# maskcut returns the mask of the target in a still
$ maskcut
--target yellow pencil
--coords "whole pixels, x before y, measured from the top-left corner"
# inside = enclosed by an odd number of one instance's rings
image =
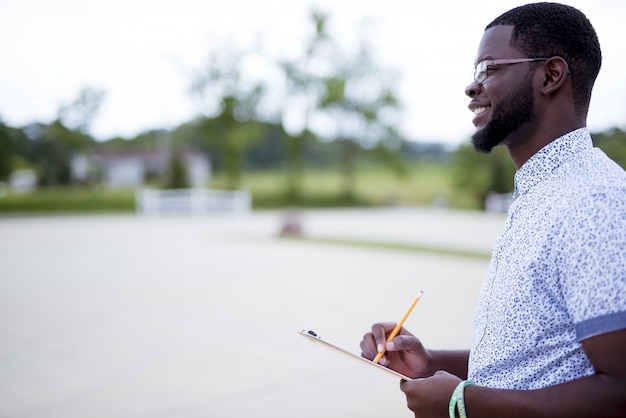
[[[409,307],[395,327],[387,338],[387,342],[388,342],[397,336],[404,323],[423,294],[423,291],[419,291]],[[384,346],[382,350],[377,354],[373,360],[377,364],[387,350]]]

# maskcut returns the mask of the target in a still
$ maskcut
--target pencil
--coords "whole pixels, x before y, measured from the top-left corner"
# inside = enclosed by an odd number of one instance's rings
[[[388,337],[386,341],[388,342],[395,338],[401,329],[404,323],[423,294],[423,291],[419,291],[409,307]],[[386,347],[383,347],[382,351],[378,352],[378,353],[373,360],[374,363],[378,363],[386,351]]]

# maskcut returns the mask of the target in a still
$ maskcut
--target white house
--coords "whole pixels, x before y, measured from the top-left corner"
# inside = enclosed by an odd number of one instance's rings
[[[148,151],[124,150],[120,151],[102,151],[90,156],[76,155],[72,160],[72,170],[74,179],[78,181],[86,180],[89,171],[97,171],[102,182],[106,186],[116,188],[134,188],[143,186],[148,178],[157,178],[168,169],[169,157],[156,151],[152,152]],[[203,187],[209,182],[211,175],[211,163],[205,155],[196,151],[185,151],[182,157],[186,165],[188,178],[192,187]]]

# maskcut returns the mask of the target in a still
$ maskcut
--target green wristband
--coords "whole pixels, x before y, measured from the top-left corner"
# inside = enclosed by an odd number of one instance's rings
[[[467,415],[464,400],[464,388],[474,383],[468,380],[464,380],[459,383],[453,392],[450,400],[449,407],[449,418],[456,418],[457,409],[459,414],[459,418],[467,418]]]
[[[449,404],[449,418],[456,418],[456,415],[455,410],[456,412],[457,399],[455,394],[457,390],[454,390],[451,396]]]

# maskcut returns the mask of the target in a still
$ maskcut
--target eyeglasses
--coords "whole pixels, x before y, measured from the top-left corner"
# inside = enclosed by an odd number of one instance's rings
[[[488,71],[490,66],[497,65],[509,65],[527,62],[547,61],[550,58],[518,58],[514,59],[507,59],[485,60],[479,62],[475,69],[474,76],[474,82],[480,84],[484,82],[487,78],[489,76]]]

